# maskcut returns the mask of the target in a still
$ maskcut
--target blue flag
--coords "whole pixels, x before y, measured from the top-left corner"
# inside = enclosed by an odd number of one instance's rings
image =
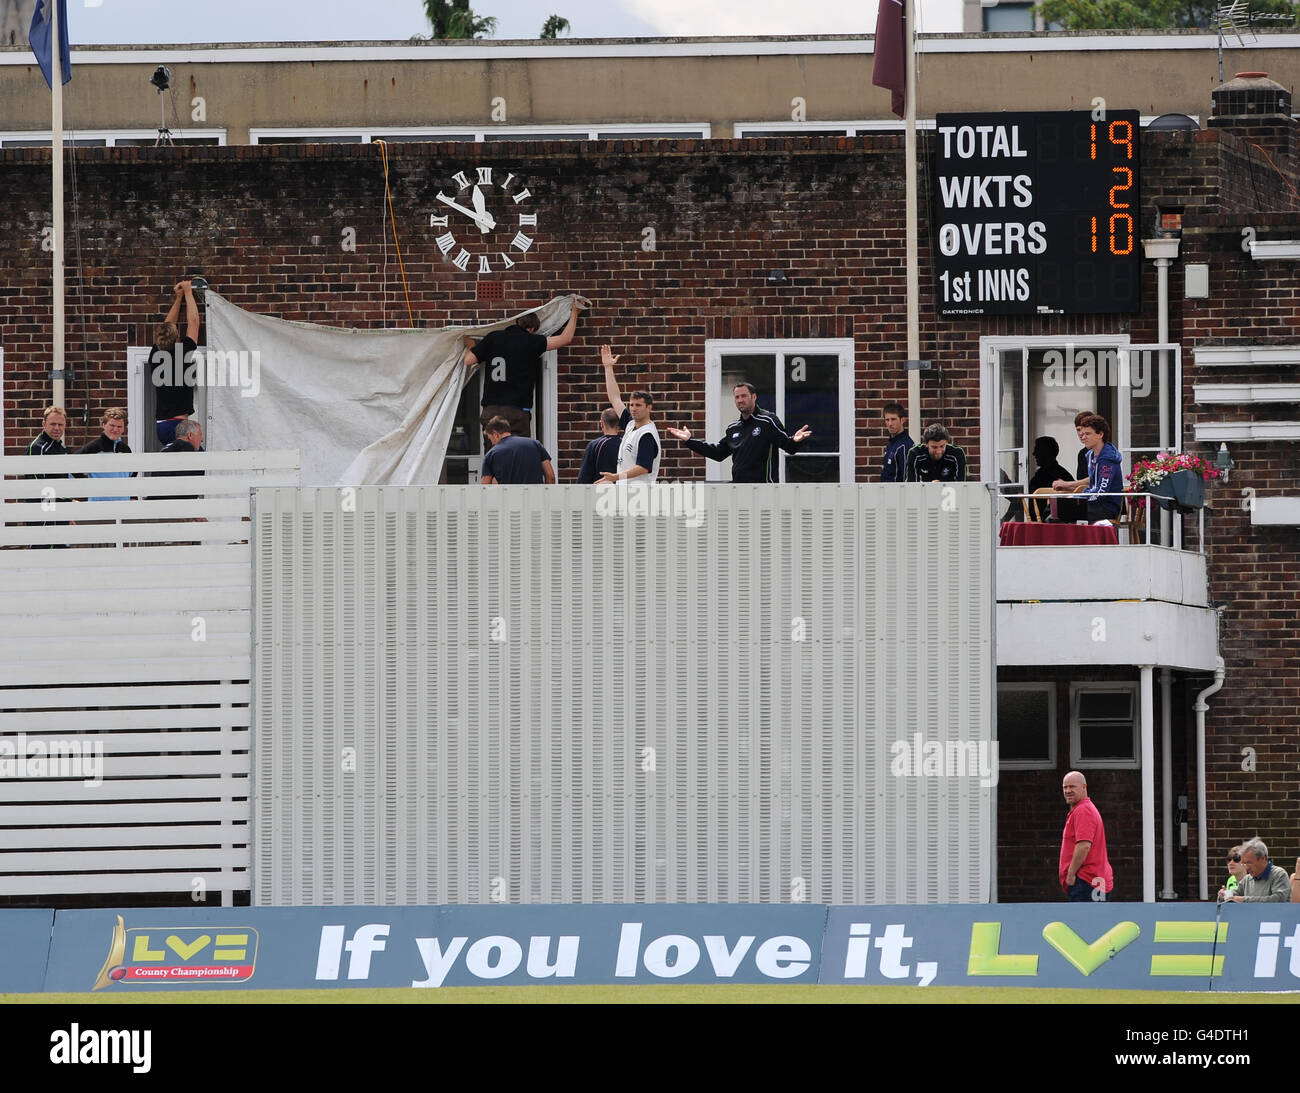
[[[38,0],[29,32],[29,42],[47,84],[52,90],[51,21],[49,15],[50,0]],[[58,0],[59,45],[62,83],[66,84],[71,79],[66,0]]]

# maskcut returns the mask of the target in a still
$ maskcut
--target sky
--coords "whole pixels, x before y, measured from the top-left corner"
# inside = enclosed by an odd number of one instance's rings
[[[429,30],[422,0],[220,0],[219,4],[186,0],[66,0],[71,44],[171,44],[254,41],[402,41]],[[798,35],[874,33],[877,0],[475,0],[471,5],[476,14],[499,19],[495,39],[536,38],[548,15],[557,14],[571,21],[570,37],[636,37],[736,35]],[[960,31],[961,0],[918,0],[920,32]]]

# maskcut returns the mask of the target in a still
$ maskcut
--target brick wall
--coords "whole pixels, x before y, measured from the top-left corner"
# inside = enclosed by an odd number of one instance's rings
[[[727,337],[854,337],[860,382],[859,474],[876,471],[884,434],[878,422],[880,402],[904,396],[903,199],[896,177],[897,138],[750,141],[399,145],[389,149],[388,170],[416,326],[492,321],[568,290],[589,295],[595,304],[560,360],[560,440],[566,462],[576,462],[605,398],[597,348],[607,339],[626,354],[619,370],[626,387],[647,386],[656,397],[656,418],[702,429],[704,340]],[[200,270],[229,301],[253,311],[337,326],[394,327],[408,322],[394,245],[383,218],[384,167],[376,146],[259,146],[242,148],[81,150],[77,170],[84,280],[69,277],[68,357],[80,370],[68,396],[74,442],[92,438],[103,406],[123,401],[123,355],[128,344],[144,344],[170,301],[170,286],[185,273]],[[48,397],[49,255],[41,251],[41,231],[48,223],[48,151],[11,149],[0,154],[4,191],[28,196],[0,209],[0,264],[8,451],[22,450]],[[474,277],[443,260],[428,220],[439,188],[453,193],[452,172],[481,164],[516,172],[532,190],[538,243],[503,277],[504,300],[477,302]],[[702,478],[703,461],[672,443],[661,472],[669,477]],[[920,414],[927,420],[953,408],[953,374],[930,384]],[[973,433],[977,417],[963,396],[961,429]],[[768,285],[771,269],[786,270],[790,284]],[[348,228],[355,230],[355,252],[340,246]],[[655,232],[655,250],[641,247],[647,227]],[[75,240],[69,227],[69,266],[75,266]],[[960,375],[974,378],[973,358]]]
[[[856,346],[857,477],[875,477],[883,441],[879,405],[906,395],[901,137],[393,146],[387,167],[417,327],[490,321],[566,291],[582,291],[596,304],[560,358],[560,456],[575,466],[604,398],[597,347],[608,340],[624,353],[621,380],[653,390],[658,421],[704,428],[704,342],[715,337],[853,337]],[[122,374],[126,346],[148,344],[177,278],[198,270],[235,305],[292,319],[363,328],[406,325],[406,310],[390,231],[384,223],[384,166],[376,146],[257,146],[236,148],[80,150],[76,156],[81,283],[69,190],[68,358],[79,371],[68,397],[71,443],[93,439],[102,409],[126,400]],[[1211,599],[1224,604],[1222,639],[1228,681],[1208,713],[1212,879],[1224,845],[1258,831],[1286,861],[1300,848],[1300,639],[1295,634],[1297,529],[1254,529],[1239,504],[1242,485],[1266,493],[1297,492],[1300,456],[1295,443],[1231,444],[1238,465],[1230,487],[1216,489],[1210,527]],[[1143,135],[1143,225],[1162,203],[1185,208],[1184,248],[1170,275],[1171,339],[1184,345],[1184,449],[1211,452],[1191,441],[1195,420],[1294,418],[1295,407],[1197,407],[1191,397],[1194,382],[1294,379],[1293,372],[1196,369],[1194,346],[1228,342],[1300,344],[1295,263],[1258,263],[1241,251],[1242,227],[1254,227],[1262,238],[1300,238],[1293,174],[1271,169],[1255,149],[1221,131]],[[0,264],[0,314],[7,452],[22,451],[48,398],[50,274],[41,230],[49,224],[49,152],[41,150],[0,151]],[[979,474],[979,336],[1128,333],[1136,343],[1156,341],[1155,271],[1145,266],[1142,313],[1134,316],[1008,317],[941,323],[935,320],[926,205],[922,202],[921,353],[937,366],[921,376],[922,406],[910,407],[913,435],[929,420],[946,420]],[[439,254],[428,218],[453,172],[482,164],[515,171],[532,189],[539,241],[505,277],[503,301],[478,302],[474,275],[455,270]],[[1060,767],[1056,772],[1006,773],[1000,789],[1003,899],[1056,898],[1052,883],[1061,823]],[[1114,849],[1121,898],[1140,898],[1138,772],[1090,775]],[[1193,768],[1179,756],[1191,731],[1191,698],[1207,679],[1179,680],[1175,786],[1194,795]],[[670,478],[701,478],[704,462],[669,441],[661,473]],[[1181,269],[1191,261],[1211,265],[1211,299],[1185,302]],[[1181,860],[1178,890],[1190,893],[1194,847]],[[1256,751],[1257,770],[1242,771],[1242,748]],[[789,285],[768,284],[771,269],[787,271]],[[656,250],[642,249],[645,228],[655,229]],[[355,229],[356,251],[341,246],[346,229]]]

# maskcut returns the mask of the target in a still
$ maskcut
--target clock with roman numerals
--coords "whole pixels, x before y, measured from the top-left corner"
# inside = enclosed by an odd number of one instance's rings
[[[530,207],[531,192],[515,174],[502,172],[490,166],[478,166],[471,171],[461,170],[453,174],[449,193],[440,189],[436,196],[437,207],[430,215],[430,227],[436,231],[435,243],[445,260],[460,270],[478,275],[500,273],[510,269],[534,245],[537,226],[537,215]]]

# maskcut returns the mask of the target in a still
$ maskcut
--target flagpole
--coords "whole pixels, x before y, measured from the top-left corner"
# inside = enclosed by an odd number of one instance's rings
[[[53,352],[51,404],[62,407],[65,395],[64,372],[65,345],[64,340],[65,305],[64,292],[64,262],[62,84],[59,14],[59,0],[54,0],[48,5],[51,17],[52,135],[53,277]]]
[[[905,0],[904,10],[905,114],[906,258],[907,361],[920,360],[919,333],[919,293],[916,114],[915,59],[915,0]],[[907,407],[914,438],[920,436],[919,430],[924,428],[920,404],[920,373],[915,367],[907,370]]]

